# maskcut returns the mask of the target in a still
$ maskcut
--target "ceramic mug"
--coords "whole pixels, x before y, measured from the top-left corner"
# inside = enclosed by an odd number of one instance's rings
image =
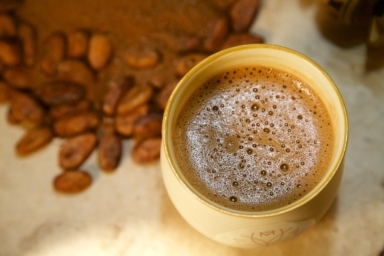
[[[235,47],[227,49],[212,55],[198,64],[181,79],[170,98],[164,114],[162,130],[163,139],[161,151],[161,164],[162,174],[166,189],[171,200],[178,211],[189,224],[204,235],[220,243],[236,247],[249,248],[260,246],[267,246],[287,239],[296,236],[313,225],[320,220],[330,207],[336,196],[342,176],[343,168],[343,161],[347,145],[348,133],[348,125],[346,109],[339,91],[334,83],[321,67],[304,55],[290,49],[278,46],[263,44],[255,44]],[[286,206],[273,210],[256,212],[233,210],[213,203],[202,195],[185,179],[175,158],[172,137],[177,117],[182,107],[196,89],[214,75],[232,68],[247,65],[256,65],[276,68],[298,77],[314,90],[324,103],[331,117],[334,134],[334,151],[328,169],[320,182],[308,194]]]

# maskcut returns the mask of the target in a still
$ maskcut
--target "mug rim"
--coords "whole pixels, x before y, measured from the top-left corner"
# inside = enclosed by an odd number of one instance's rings
[[[162,147],[164,147],[165,158],[168,162],[172,172],[178,181],[196,197],[199,201],[213,209],[232,216],[256,218],[276,216],[292,211],[298,208],[312,200],[315,197],[328,185],[341,165],[345,155],[348,142],[349,131],[347,111],[343,98],[338,88],[334,82],[321,66],[307,56],[295,50],[283,46],[270,44],[248,44],[246,45],[236,46],[222,50],[209,56],[197,64],[178,82],[169,99],[163,115],[162,132]],[[176,159],[172,159],[170,156],[170,148],[168,144],[170,134],[168,130],[169,114],[172,108],[174,100],[185,83],[199,70],[210,63],[225,55],[240,51],[264,48],[291,53],[310,63],[328,80],[338,99],[343,113],[344,125],[344,132],[342,147],[334,168],[326,173],[322,185],[313,189],[305,196],[293,202],[292,204],[267,211],[244,211],[227,208],[211,201],[207,198],[191,189],[192,185],[181,177],[175,166],[177,166]]]

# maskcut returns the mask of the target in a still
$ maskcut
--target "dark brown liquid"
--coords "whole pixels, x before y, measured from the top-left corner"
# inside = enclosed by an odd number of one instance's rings
[[[259,211],[270,210],[285,206],[302,197],[315,187],[323,177],[329,164],[333,149],[333,131],[329,116],[323,104],[316,94],[300,80],[292,75],[273,69],[261,67],[242,67],[217,75],[200,87],[186,103],[178,118],[173,139],[177,161],[184,176],[200,193],[212,201],[229,208],[248,211]]]

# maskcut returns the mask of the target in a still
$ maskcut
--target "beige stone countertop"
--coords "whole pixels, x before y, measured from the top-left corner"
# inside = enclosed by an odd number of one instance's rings
[[[134,164],[129,156],[124,158],[118,170],[112,174],[101,174],[98,170],[94,154],[86,162],[86,169],[90,170],[95,178],[94,184],[84,193],[72,196],[57,194],[52,188],[52,178],[60,172],[57,162],[57,153],[61,141],[56,140],[34,156],[20,159],[14,154],[14,145],[23,133],[22,129],[6,124],[6,106],[0,107],[0,256],[25,255],[29,256],[62,255],[214,255],[349,255],[379,255],[384,247],[384,69],[368,72],[364,70],[366,47],[362,45],[346,49],[333,45],[322,37],[315,25],[316,1],[293,0],[266,0],[252,29],[265,37],[268,43],[283,45],[304,53],[323,66],[339,87],[347,107],[350,124],[350,138],[345,165],[345,172],[337,199],[321,222],[295,239],[277,245],[255,250],[244,250],[223,246],[204,237],[189,226],[176,211],[165,191],[160,171],[159,164],[144,167]],[[127,141],[123,151],[128,152],[132,145]]]

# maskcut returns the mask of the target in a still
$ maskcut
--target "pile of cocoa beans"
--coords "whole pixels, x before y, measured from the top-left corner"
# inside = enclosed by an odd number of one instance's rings
[[[56,190],[65,193],[74,193],[82,191],[91,185],[93,177],[81,166],[95,149],[97,151],[98,163],[101,170],[112,172],[117,168],[122,157],[122,144],[124,139],[133,139],[135,143],[131,152],[132,157],[138,164],[146,164],[158,160],[160,153],[162,114],[177,81],[164,81],[155,77],[148,83],[142,83],[133,76],[127,76],[121,79],[111,81],[107,86],[102,100],[96,101],[89,97],[97,80],[97,74],[112,62],[114,57],[114,47],[108,33],[75,29],[69,33],[54,31],[38,46],[36,28],[18,18],[15,11],[23,2],[16,0],[1,0],[0,5],[0,102],[9,104],[7,119],[9,123],[25,127],[25,134],[16,144],[16,151],[19,156],[27,156],[41,149],[57,137],[63,139],[58,157],[60,166],[63,171],[53,180],[53,185]],[[178,40],[174,47],[179,57],[175,59],[172,68],[176,77],[181,78],[195,65],[209,55],[222,49],[238,45],[264,42],[261,37],[248,32],[259,9],[259,0],[234,0],[224,1],[227,5],[216,8],[225,8],[224,15],[212,21],[203,28],[201,34]],[[161,63],[163,53],[158,49],[144,45],[128,46],[123,58],[128,66],[138,71],[152,69]],[[39,72],[46,77],[47,82],[37,85],[34,79],[34,72]]]

